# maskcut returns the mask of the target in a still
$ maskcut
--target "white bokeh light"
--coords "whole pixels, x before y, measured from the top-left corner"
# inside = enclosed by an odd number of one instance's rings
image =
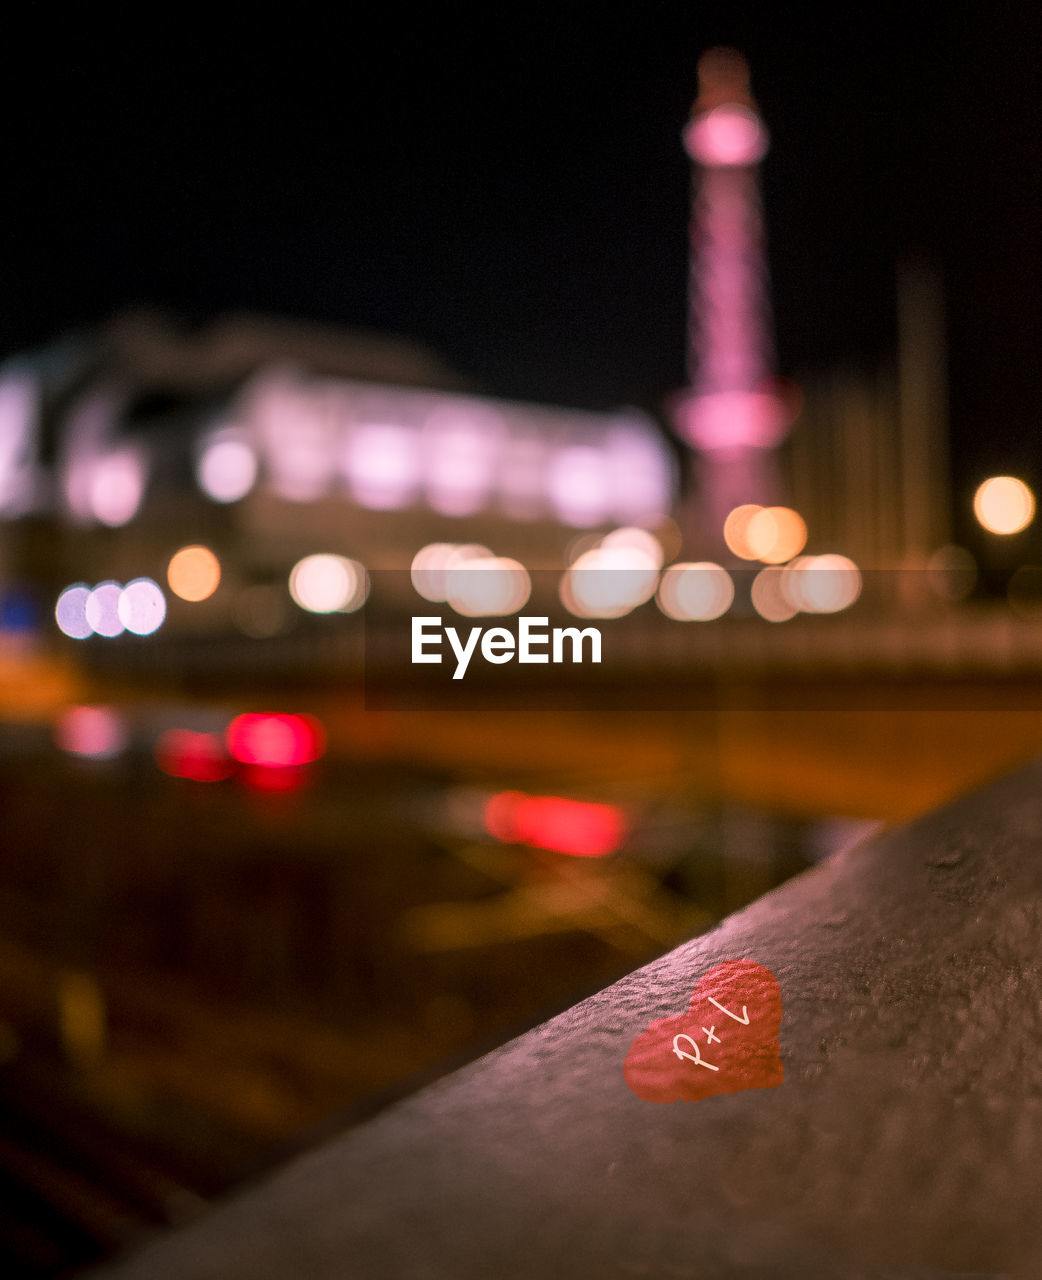
[[[133,580],[124,587],[118,598],[117,609],[118,616],[126,630],[141,636],[152,635],[162,624],[166,615],[166,602],[162,590],[154,580],[144,577]]]
[[[624,526],[609,533],[600,539],[600,547],[611,550],[621,548],[636,550],[645,558],[646,563],[657,569],[661,568],[664,560],[664,549],[656,536],[646,529],[633,526]]]
[[[734,583],[724,567],[711,562],[678,563],[666,569],[662,575],[656,598],[660,611],[677,621],[710,621],[720,617],[729,609],[734,599]]]
[[[528,600],[531,590],[530,578],[524,566],[514,559],[490,556],[464,560],[446,571],[446,600],[452,609],[463,616],[502,616],[516,613]]]
[[[78,583],[68,587],[60,593],[55,608],[55,616],[58,627],[68,637],[79,640],[86,639],[94,632],[86,617],[86,606],[91,590],[86,584]]]
[[[623,616],[651,598],[655,592],[661,555],[655,556],[635,546],[621,546],[607,547],[602,544],[580,555],[562,577],[559,590],[560,597],[566,609],[576,616],[592,618],[617,618]]]
[[[100,636],[111,638],[119,635],[126,629],[119,615],[119,601],[122,590],[121,584],[110,580],[98,584],[90,592],[85,604],[85,617],[93,632]]]
[[[295,565],[291,572],[289,582],[290,594],[299,607],[313,613],[351,612],[363,605],[368,591],[368,574],[358,561],[330,553],[319,553],[304,558]]]
[[[837,613],[849,607],[859,598],[862,584],[860,571],[854,562],[847,557],[835,554],[800,557],[782,571],[781,585],[783,593],[793,606],[806,613]]]
[[[196,478],[201,489],[212,500],[221,503],[230,503],[240,500],[250,492],[256,482],[259,466],[255,451],[243,434],[232,430],[224,430],[214,434],[204,444],[196,462]]]
[[[426,545],[415,554],[411,563],[410,574],[413,587],[422,598],[435,603],[445,602],[448,596],[448,571],[470,560],[495,558],[491,549],[479,544],[460,544],[439,542]]]

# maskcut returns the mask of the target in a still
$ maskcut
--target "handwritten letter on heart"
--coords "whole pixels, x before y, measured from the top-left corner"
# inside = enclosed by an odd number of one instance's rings
[[[636,1095],[650,1102],[697,1101],[714,1095],[777,1086],[784,1080],[778,1040],[782,1012],[781,991],[777,980],[769,970],[747,959],[724,962],[711,970],[695,986],[688,1012],[653,1022],[632,1043],[623,1068],[625,1081]]]

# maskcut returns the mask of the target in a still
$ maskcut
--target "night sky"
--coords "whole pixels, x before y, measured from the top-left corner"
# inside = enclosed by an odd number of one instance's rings
[[[35,9],[36,35],[9,49],[3,102],[13,169],[0,212],[0,267],[4,284],[0,355],[138,303],[168,305],[194,321],[242,308],[406,335],[427,345],[477,386],[500,395],[591,407],[631,403],[655,409],[683,379],[689,167],[678,138],[696,89],[696,58],[708,46],[733,43],[751,60],[754,89],[773,139],[762,175],[781,371],[796,375],[839,362],[869,366],[893,349],[895,263],[904,252],[927,253],[942,268],[949,305],[953,417],[960,473],[968,482],[993,469],[1016,469],[1042,483],[1039,368],[1042,331],[1042,20],[1029,5],[954,6],[939,28],[913,3],[886,19],[871,5],[855,10],[687,3],[628,7],[622,16],[545,12],[411,18],[398,8],[353,11],[353,33],[322,27],[316,14],[287,7],[278,28],[244,24],[239,34],[173,24],[158,39],[151,29],[69,29]]]

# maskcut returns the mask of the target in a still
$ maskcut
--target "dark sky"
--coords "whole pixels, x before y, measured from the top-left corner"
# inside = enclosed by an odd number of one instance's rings
[[[874,361],[892,348],[895,262],[907,250],[928,251],[942,268],[949,300],[954,422],[964,468],[1019,467],[1041,480],[1039,390],[1042,277],[1042,21],[1027,4],[931,7],[909,4],[887,17],[874,6],[706,5],[629,5],[622,16],[524,11],[408,19],[399,7],[355,11],[353,32],[323,27],[314,11],[285,9],[278,25],[187,29],[175,14],[158,37],[151,25],[111,32],[63,27],[50,11],[28,10],[36,35],[9,47],[3,106],[14,161],[0,211],[0,354],[36,343],[71,325],[97,321],[127,303],[164,303],[200,320],[228,308],[250,308],[405,334],[428,344],[459,371],[494,393],[577,405],[658,404],[683,378],[689,175],[679,136],[696,88],[695,60],[707,46],[729,42],[746,52],[773,147],[762,169],[780,360],[783,372]]]

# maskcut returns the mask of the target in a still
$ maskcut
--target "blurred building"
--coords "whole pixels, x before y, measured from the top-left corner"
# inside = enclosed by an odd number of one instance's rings
[[[736,50],[721,48],[709,50],[699,61],[699,92],[683,141],[693,166],[688,354],[689,390],[678,400],[674,416],[679,434],[697,450],[697,499],[685,522],[692,545],[717,556],[724,552],[724,525],[729,512],[745,504],[777,505],[785,499],[776,450],[791,424],[791,410],[776,386],[758,169],[768,149],[768,134],[750,91],[748,65]]]
[[[8,362],[0,373],[0,506],[9,523],[7,576],[22,577],[52,602],[71,584],[117,583],[161,579],[172,554],[184,544],[206,544],[219,556],[226,590],[204,609],[171,610],[164,635],[232,633],[261,639],[279,632],[290,570],[305,556],[321,554],[348,558],[361,569],[408,569],[419,548],[432,543],[477,545],[535,568],[564,568],[568,546],[582,530],[661,520],[675,505],[674,455],[657,424],[636,409],[601,414],[497,401],[474,394],[432,356],[407,342],[243,315],[193,330],[155,313],[134,313],[100,330]]]

